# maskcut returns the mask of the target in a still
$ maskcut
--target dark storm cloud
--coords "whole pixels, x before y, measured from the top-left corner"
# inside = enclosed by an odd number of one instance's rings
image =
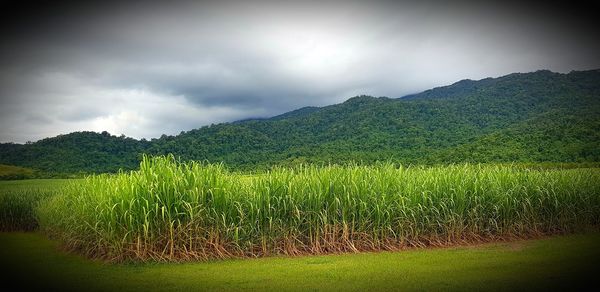
[[[259,116],[270,116],[307,105],[325,105],[338,102],[357,94],[397,97],[467,78],[476,79],[492,76],[545,69],[562,72],[600,67],[597,53],[600,48],[592,9],[586,5],[556,6],[540,3],[442,2],[348,1],[290,2],[280,1],[160,2],[94,3],[81,1],[33,7],[2,3],[3,16],[0,31],[4,39],[0,47],[0,141],[25,141],[77,130],[107,130],[115,134],[151,138],[164,133],[173,134],[207,124]]]

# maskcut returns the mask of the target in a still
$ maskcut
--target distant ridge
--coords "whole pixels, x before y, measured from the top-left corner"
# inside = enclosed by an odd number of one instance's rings
[[[308,106],[299,109],[284,113],[285,114],[278,115],[271,118],[269,119],[274,120],[278,120],[295,117],[306,115],[314,112],[319,110],[320,108],[318,107]]]

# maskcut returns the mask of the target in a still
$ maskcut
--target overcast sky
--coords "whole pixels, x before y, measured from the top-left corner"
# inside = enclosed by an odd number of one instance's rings
[[[358,94],[397,97],[452,83],[462,79],[478,79],[541,69],[563,72],[600,68],[598,32],[594,30],[593,15],[582,13],[568,7],[551,7],[547,5],[487,4],[462,2],[453,4],[368,1],[268,2],[262,1],[218,2],[194,1],[167,5],[145,2],[125,4],[55,4],[45,7],[27,7],[2,3],[2,41],[0,45],[0,142],[24,142],[76,131],[88,130],[140,138],[158,137],[162,134],[175,134],[209,124],[253,117],[268,117],[305,106],[320,106],[338,103]]]

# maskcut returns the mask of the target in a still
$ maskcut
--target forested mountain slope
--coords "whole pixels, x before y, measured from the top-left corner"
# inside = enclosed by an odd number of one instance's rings
[[[264,168],[276,164],[294,164],[300,162],[328,162],[341,163],[351,161],[370,163],[380,160],[390,160],[401,163],[420,164],[463,162],[600,162],[600,69],[562,74],[545,71],[512,74],[498,78],[487,78],[479,81],[463,80],[451,85],[396,99],[365,96],[353,97],[343,103],[319,108],[307,107],[267,119],[256,119],[208,126],[182,133],[176,136],[166,136],[148,141],[88,132],[73,133],[43,140],[28,145],[0,144],[0,163],[31,167],[49,171],[71,172],[75,171],[102,172],[134,168],[141,153],[160,154],[172,153],[184,159],[223,161],[229,166],[238,169]]]

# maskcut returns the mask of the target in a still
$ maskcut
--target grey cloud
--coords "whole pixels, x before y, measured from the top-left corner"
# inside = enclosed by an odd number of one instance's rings
[[[156,137],[163,133],[172,134],[209,124],[253,117],[275,115],[304,106],[321,106],[339,102],[356,94],[397,97],[467,78],[474,79],[545,69],[562,72],[600,67],[597,52],[600,48],[597,34],[588,29],[588,18],[563,10],[547,10],[544,6],[502,5],[477,2],[467,3],[378,1],[374,2],[344,1],[295,2],[245,1],[208,2],[184,1],[173,4],[137,2],[131,4],[60,7],[51,13],[30,16],[41,21],[21,23],[21,28],[6,32],[7,38],[0,47],[0,141],[25,141],[77,130],[109,130],[140,138]],[[38,120],[30,118],[38,112],[45,112]]]

